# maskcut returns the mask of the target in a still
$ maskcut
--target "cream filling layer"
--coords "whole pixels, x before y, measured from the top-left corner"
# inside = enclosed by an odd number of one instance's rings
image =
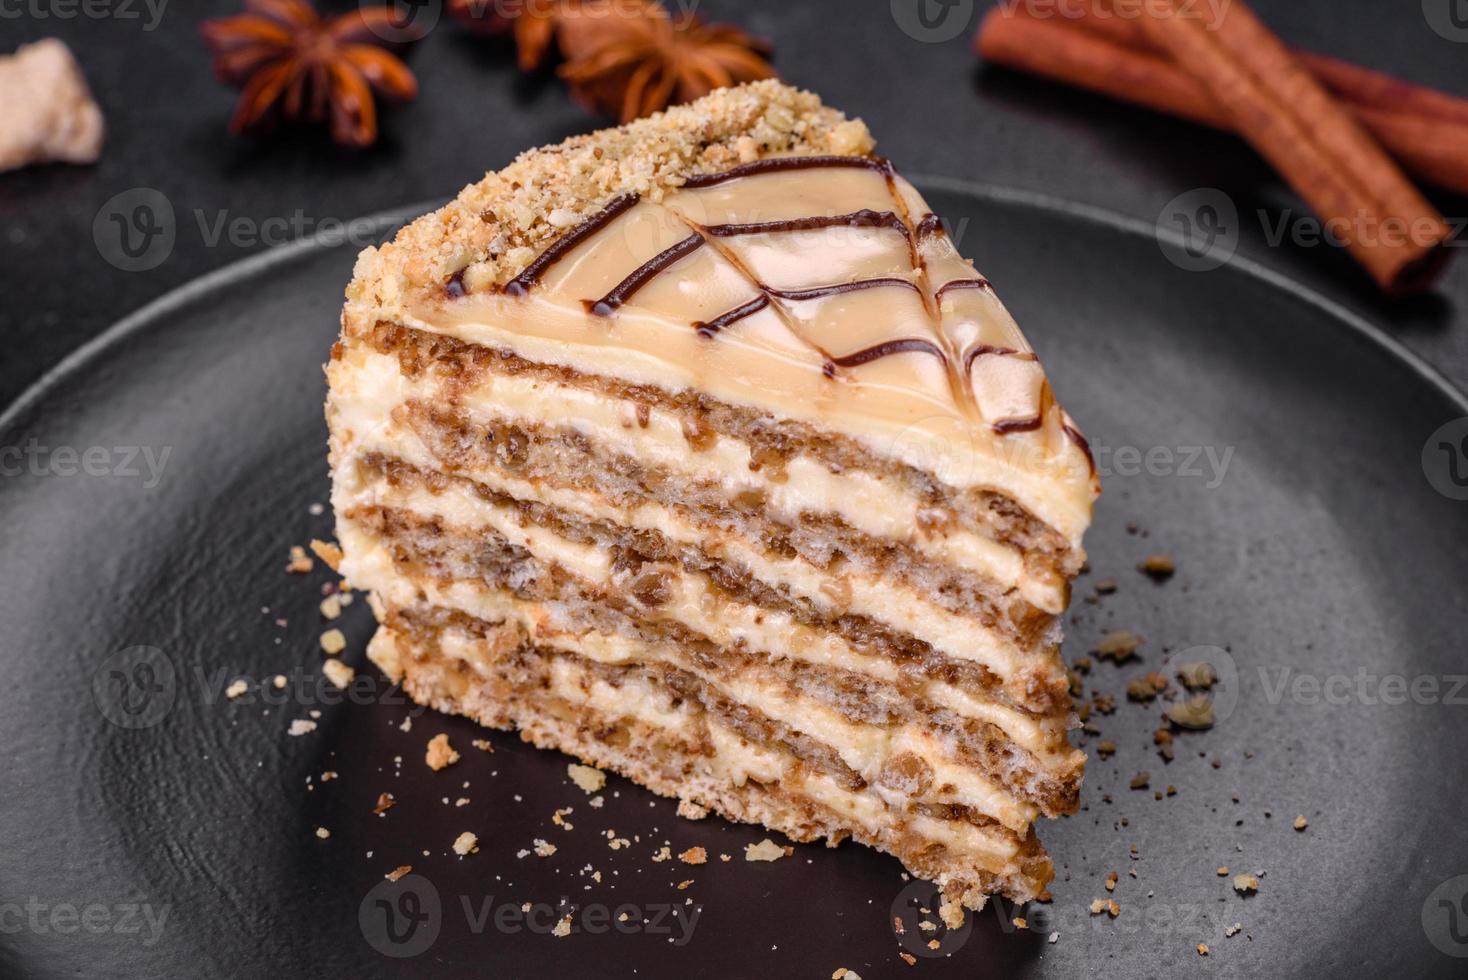
[[[570,661],[561,659],[551,664],[549,693],[570,703],[588,707],[612,719],[630,717],[642,723],[677,734],[694,745],[701,735],[700,718],[717,752],[700,760],[706,774],[738,787],[753,779],[761,783],[790,785],[786,775],[794,761],[792,756],[753,745],[705,713],[686,704],[675,707],[666,693],[633,677],[616,688]],[[891,827],[900,820],[908,831],[938,843],[995,874],[1018,874],[1018,845],[1004,834],[961,821],[943,821],[925,815],[902,812],[907,798],[894,794],[890,799],[847,791],[828,776],[805,772],[798,791],[865,830]],[[385,670],[401,661],[403,654],[390,630],[380,629],[372,644]],[[455,655],[474,665],[473,647],[482,643],[478,638],[460,635]],[[1029,822],[1009,828],[1022,837],[1028,832]]]
[[[891,682],[896,679],[895,666],[883,659],[858,654],[837,637],[808,628],[783,612],[714,597],[707,577],[680,570],[669,570],[670,596],[658,611],[724,647],[742,643],[766,652],[839,667]],[[596,588],[613,590],[610,556],[599,548],[572,542],[547,529],[525,523],[512,508],[496,506],[454,484],[437,494],[420,487],[401,488],[377,481],[340,500],[340,513],[361,503],[391,507],[438,518],[462,530],[489,528],[544,560],[548,558]],[[1000,704],[976,698],[946,683],[928,682],[935,700],[962,716],[992,723],[1018,744],[1042,758],[1053,755],[1056,738],[1064,734],[1059,719],[1039,719]],[[777,581],[780,569],[771,567],[756,553],[733,556],[749,562],[750,572],[763,581]],[[803,584],[809,591],[819,594],[823,578]],[[915,595],[901,595],[898,602],[922,603]],[[983,633],[974,624],[967,624],[970,632]],[[655,507],[660,515],[671,519],[669,512]],[[805,568],[803,562],[785,562]]]
[[[494,470],[470,471],[478,481],[518,499],[541,500],[568,511],[625,526],[655,529],[674,542],[700,546],[716,536],[726,556],[763,581],[781,584],[828,615],[859,614],[924,641],[949,656],[981,663],[1003,679],[1013,678],[1034,655],[1021,652],[1005,637],[975,627],[974,621],[929,601],[914,589],[888,581],[879,576],[853,572],[842,578],[842,595],[831,595],[831,578],[800,558],[772,559],[736,537],[691,524],[659,504],[647,503],[633,509],[621,508],[576,491],[544,487],[502,476]],[[431,471],[438,463],[414,433],[388,418],[382,418],[369,428],[345,428],[350,444],[339,448],[344,452],[382,452]],[[536,532],[519,527],[519,514],[497,509],[452,487],[447,493],[428,496],[427,511],[467,525],[491,523],[511,540],[535,550],[530,541]],[[378,503],[390,488],[368,491],[369,497],[354,496],[349,477],[339,465],[333,503],[339,512],[357,502]],[[574,560],[605,563],[606,557],[586,548],[592,554]],[[516,528],[507,534],[502,526],[508,519]],[[600,578],[600,571],[594,568],[585,577]]]
[[[924,397],[906,385],[874,385],[832,394],[819,378],[819,371],[791,374],[799,383],[780,384],[771,376],[784,374],[782,363],[766,361],[691,371],[675,361],[640,350],[605,343],[607,327],[598,323],[592,335],[580,311],[564,311],[549,302],[534,299],[511,306],[501,298],[476,296],[436,308],[422,308],[400,316],[403,325],[488,347],[509,350],[532,362],[563,366],[585,374],[613,377],[666,390],[703,390],[728,403],[768,411],[844,432],[878,456],[894,458],[924,470],[933,466],[935,451],[941,454],[939,473],[945,483],[960,488],[993,487],[1023,502],[1077,547],[1091,517],[1092,492],[1089,465],[1080,449],[1049,432],[1021,433],[1005,438],[996,437],[956,412],[941,399]],[[749,398],[752,386],[772,385],[769,398]],[[639,318],[624,314],[617,325],[627,334]],[[836,401],[849,401],[849,409],[836,408]],[[696,347],[694,330],[686,333]]]
[[[1065,611],[1065,584],[1056,576],[1030,573],[1019,550],[962,528],[928,535],[919,529],[920,500],[882,475],[856,470],[833,474],[826,464],[802,454],[785,462],[785,482],[770,481],[767,472],[751,470],[752,451],[744,441],[719,434],[707,449],[693,451],[676,414],[652,408],[641,425],[634,404],[595,391],[514,375],[491,375],[488,382],[459,395],[459,403],[476,423],[523,421],[573,429],[611,450],[665,469],[690,480],[717,478],[728,500],[748,490],[762,493],[770,517],[789,526],[797,526],[802,514],[832,515],[872,537],[899,541],[932,560],[972,570],[993,581],[1012,584],[1029,603],[1054,615]],[[441,386],[402,376],[396,358],[355,346],[333,367],[332,396],[340,422],[355,432],[369,432],[397,406],[410,399],[432,404],[445,402]]]
[[[976,808],[1021,834],[1039,814],[1038,808],[1009,794],[1001,787],[946,757],[940,740],[919,732],[894,731],[851,723],[832,710],[806,697],[791,697],[778,687],[750,683],[726,685],[717,678],[702,676],[703,680],[731,700],[755,709],[833,748],[847,764],[874,785],[883,765],[891,756],[906,750],[920,757],[934,770],[933,785],[944,793],[934,801],[959,803]],[[446,589],[431,581],[411,581],[398,574],[386,549],[350,522],[343,522],[338,531],[347,559],[342,570],[355,585],[375,591],[391,606],[409,608],[423,604],[456,609],[486,621],[518,620],[538,641],[546,606],[530,603],[497,601],[486,587],[457,581]],[[649,647],[643,647],[637,660],[665,662],[683,667]],[[549,644],[582,657],[588,654],[580,646],[554,642]],[[484,664],[473,664],[482,673]],[[481,642],[469,637],[469,645]]]
[[[1018,846],[1006,836],[962,821],[944,821],[920,814],[902,813],[905,799],[899,796],[890,801],[846,790],[826,775],[806,773],[799,787],[803,794],[864,828],[888,827],[900,818],[910,831],[968,857],[983,857],[986,869],[1001,874],[1018,874]],[[697,740],[696,715],[691,708],[672,709],[663,693],[634,679],[617,688],[589,675],[569,662],[561,661],[552,666],[551,693],[573,703],[582,703],[614,718],[630,716],[639,721],[676,731],[692,742]],[[752,744],[711,717],[704,717],[708,733],[716,748],[715,756],[702,760],[706,773],[740,787],[751,779],[768,784],[783,784],[793,758]],[[1030,824],[1010,829],[1023,836]]]

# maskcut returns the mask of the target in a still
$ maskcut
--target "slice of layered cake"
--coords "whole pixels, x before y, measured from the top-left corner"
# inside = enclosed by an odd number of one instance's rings
[[[873,146],[866,129],[799,91],[770,82],[727,90],[646,120],[527,153],[359,259],[328,370],[333,498],[346,578],[373,593],[381,625],[368,653],[417,700],[621,773],[652,790],[806,840],[851,838],[886,851],[972,908],[993,892],[1028,900],[1053,874],[1032,822],[1075,810],[1085,756],[1067,742],[1075,718],[1057,645],[1097,485],[1084,438],[1055,400],[1038,361],[988,284],[956,251],[941,222]]]

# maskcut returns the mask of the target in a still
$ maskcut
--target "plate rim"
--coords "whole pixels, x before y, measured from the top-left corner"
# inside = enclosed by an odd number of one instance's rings
[[[0,413],[0,434],[11,429],[17,420],[57,390],[72,376],[107,354],[111,347],[137,334],[169,312],[214,289],[257,274],[304,252],[340,247],[339,234],[319,232],[237,259],[173,288],[116,321],[75,348],[30,383]],[[1400,362],[1468,417],[1468,394],[1452,382],[1441,371],[1369,318],[1318,290],[1258,260],[1235,253],[1225,267],[1254,278],[1325,313]],[[1020,206],[1106,227],[1125,235],[1162,240],[1180,249],[1187,244],[1181,233],[1108,208],[1029,189],[954,176],[914,172],[906,176],[913,183],[1004,204]],[[354,220],[371,224],[375,234],[443,207],[450,199],[437,199],[386,209]]]

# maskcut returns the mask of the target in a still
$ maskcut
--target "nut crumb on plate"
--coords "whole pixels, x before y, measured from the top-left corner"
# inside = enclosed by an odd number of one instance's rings
[[[428,741],[425,757],[426,764],[432,769],[438,771],[459,761],[459,753],[453,749],[446,734],[440,733]]]
[[[792,849],[780,846],[767,837],[757,844],[746,845],[745,852],[745,861],[760,861],[771,862],[787,856],[792,853]]]
[[[580,789],[589,794],[599,792],[606,784],[606,774],[597,768],[575,763],[571,763],[567,768],[568,774],[571,779]]]
[[[328,660],[323,663],[323,672],[330,682],[339,690],[345,690],[351,683],[355,675],[353,668],[339,660]]]

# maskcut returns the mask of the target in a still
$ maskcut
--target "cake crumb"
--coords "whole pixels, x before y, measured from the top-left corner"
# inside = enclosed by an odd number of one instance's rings
[[[917,961],[916,957],[904,951],[898,953],[899,957],[911,967],[916,965]]]
[[[323,672],[330,682],[339,690],[345,690],[351,683],[355,676],[354,670],[347,664],[339,660],[328,660],[323,663]]]
[[[861,980],[860,975],[844,966],[834,971],[830,980]]]
[[[1137,566],[1140,571],[1159,583],[1169,579],[1176,573],[1176,566],[1174,560],[1167,555],[1155,554],[1147,557]]]
[[[568,774],[572,781],[581,789],[588,794],[599,792],[606,784],[606,774],[597,768],[575,763],[571,763],[567,768]]]
[[[1199,694],[1166,707],[1164,714],[1171,723],[1180,728],[1197,731],[1212,729],[1215,722],[1211,697],[1206,694]]]
[[[1207,944],[1199,943],[1196,948],[1199,956],[1207,956],[1210,950]]]
[[[962,928],[965,921],[965,914],[963,906],[959,902],[948,899],[945,895],[939,909],[939,916],[948,929],[955,930]]]
[[[382,815],[397,803],[393,794],[389,792],[381,793],[373,810],[375,815]]]
[[[277,690],[284,689],[288,682],[284,674],[277,674],[272,679],[272,684]]]
[[[291,723],[288,729],[288,735],[297,737],[307,734],[316,730],[317,726],[317,722],[307,719],[294,719]]]
[[[1114,891],[1119,880],[1119,876],[1117,872],[1113,870],[1108,873],[1105,880],[1105,887],[1108,892],[1114,892]]]
[[[323,840],[330,838],[330,831],[324,827],[318,827],[315,832],[316,837]]]
[[[465,831],[456,838],[452,846],[455,853],[461,856],[465,856],[478,850],[477,835],[472,832]]]
[[[557,850],[556,845],[550,843],[543,839],[538,838],[533,840],[533,851],[538,857],[547,858],[555,854]]]
[[[678,856],[680,860],[687,864],[694,865],[701,865],[707,863],[707,852],[705,848],[701,847],[692,847],[680,853]]]
[[[1104,913],[1113,919],[1119,916],[1121,909],[1118,903],[1112,899],[1097,899],[1092,902],[1089,908],[1090,913],[1093,917]]]
[[[335,572],[338,571],[344,556],[339,546],[333,543],[322,541],[314,538],[310,543],[311,551]],[[295,556],[295,548],[291,555]]]
[[[292,574],[305,574],[311,572],[314,567],[314,562],[306,553],[304,548],[298,545],[290,547],[289,560],[286,566],[286,572]]]
[[[1308,826],[1308,821],[1304,815],[1297,815],[1293,822],[1294,830],[1303,832]]]
[[[772,862],[788,856],[791,850],[777,844],[767,837],[757,844],[750,844],[745,846],[745,861],[759,861]]]
[[[346,646],[345,636],[340,629],[332,628],[321,634],[319,642],[321,648],[328,656],[334,656],[342,652]]]
[[[319,604],[319,611],[322,617],[330,622],[340,618],[342,607],[341,597],[336,594],[332,594],[323,599]]]
[[[1241,895],[1245,895],[1257,892],[1259,885],[1259,881],[1256,876],[1245,873],[1241,873],[1234,876],[1232,880],[1233,889]]]
[[[480,738],[471,741],[471,745],[475,748],[481,751],[492,754],[494,751],[494,747],[488,740]]]
[[[227,698],[233,700],[242,696],[248,691],[248,683],[243,679],[235,679],[226,689],[224,693]]]
[[[552,935],[558,938],[564,938],[570,934],[572,918],[570,914],[567,914],[557,922],[556,926],[552,929]]]
[[[425,759],[428,766],[433,770],[438,771],[459,761],[459,753],[453,749],[446,734],[440,733],[428,741]]]
[[[1119,665],[1137,656],[1136,652],[1145,640],[1129,630],[1110,630],[1102,637],[1093,651],[1099,659],[1109,659]]]
[[[708,816],[709,810],[705,807],[689,799],[684,799],[679,801],[677,809],[677,815],[687,820],[702,820]]]
[[[412,865],[402,865],[387,873],[384,877],[389,881],[396,882],[412,871]]]
[[[1224,936],[1230,938],[1241,931],[1241,924],[1237,923],[1224,928]]]
[[[1177,675],[1184,685],[1190,691],[1206,690],[1211,689],[1218,680],[1217,674],[1212,664],[1206,661],[1180,663],[1176,668]]]
[[[1227,865],[1218,867],[1216,874],[1220,877],[1227,877],[1229,873],[1229,869]]]

